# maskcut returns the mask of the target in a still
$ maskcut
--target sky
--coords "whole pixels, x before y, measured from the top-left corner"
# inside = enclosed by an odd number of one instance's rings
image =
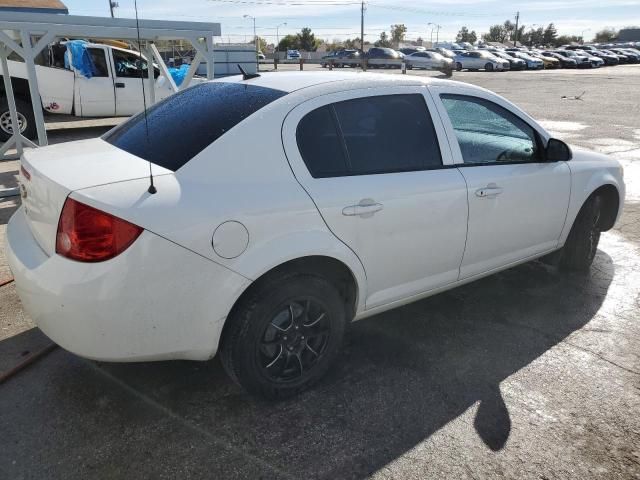
[[[559,34],[582,35],[587,40],[604,27],[618,28],[635,25],[640,27],[640,0],[528,0],[524,1],[494,0],[440,0],[432,2],[416,0],[371,0],[365,3],[365,39],[374,42],[382,31],[389,32],[391,24],[402,23],[407,26],[407,39],[413,40],[419,37],[443,41],[452,41],[462,25],[479,34],[487,32],[490,25],[504,22],[507,18],[515,22],[515,13],[520,11],[520,23],[530,27],[546,26],[550,21],[555,24]],[[249,15],[256,18],[256,32],[270,43],[275,43],[276,37],[299,32],[302,27],[310,27],[317,37],[328,40],[352,38],[360,35],[360,3],[356,0],[138,0],[138,13],[140,19],[217,22],[221,23],[222,37],[215,41],[226,42],[252,41],[253,20],[242,16]],[[109,0],[63,0],[72,15],[109,16]],[[134,0],[117,0],[120,6],[115,9],[116,17],[135,18]],[[441,25],[439,30],[433,25]]]

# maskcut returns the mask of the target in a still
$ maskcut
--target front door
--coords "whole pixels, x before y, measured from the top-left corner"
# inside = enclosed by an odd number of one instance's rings
[[[441,91],[435,100],[441,102],[443,116],[456,148],[452,148],[454,157],[466,181],[468,189],[469,219],[467,243],[461,268],[461,279],[490,271],[556,249],[565,221],[570,193],[570,170],[565,162],[545,162],[540,134],[519,116],[489,99],[455,93],[446,93],[446,89],[433,89]]]
[[[283,127],[283,138],[286,152],[297,179],[312,198],[331,231],[360,257],[367,276],[366,308],[373,308],[428,291],[457,280],[464,247],[467,224],[467,205],[465,180],[456,168],[451,168],[450,150],[444,138],[444,133],[439,117],[432,118],[433,104],[424,87],[394,87],[352,91],[319,97],[300,105],[290,113]]]

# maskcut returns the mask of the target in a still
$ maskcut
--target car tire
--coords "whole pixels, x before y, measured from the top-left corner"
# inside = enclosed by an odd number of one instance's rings
[[[30,102],[21,98],[16,97],[15,100],[19,121],[26,122],[26,126],[22,130],[22,135],[30,140],[35,140],[37,137],[37,132],[33,110],[32,106]],[[6,142],[12,135],[10,112],[6,97],[0,100],[0,142]]]
[[[493,64],[489,63],[488,62],[485,66],[485,71],[490,72],[494,70]]]
[[[311,274],[283,273],[261,281],[254,286],[233,310],[227,322],[221,343],[220,355],[223,366],[230,377],[251,394],[270,399],[286,398],[307,389],[321,379],[337,356],[343,341],[347,320],[345,305],[336,287],[325,278]]]
[[[462,71],[462,64],[460,62],[456,62],[455,67],[457,71]]]
[[[584,272],[588,271],[596,254],[601,232],[598,227],[598,222],[600,217],[602,202],[601,197],[597,196],[593,196],[588,199],[583,206],[577,216],[574,222],[564,246],[560,251],[558,262],[558,266],[561,271],[572,272]]]

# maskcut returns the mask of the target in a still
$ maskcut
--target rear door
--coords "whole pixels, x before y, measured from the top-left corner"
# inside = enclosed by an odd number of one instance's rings
[[[76,115],[85,117],[96,116],[113,116],[115,113],[115,98],[113,76],[110,63],[108,60],[106,47],[92,47],[87,49],[93,61],[94,69],[92,78],[87,78],[76,72],[76,99],[75,103],[76,109]]]
[[[539,132],[510,108],[507,103],[492,95],[453,87],[432,87],[452,146],[453,157],[468,186],[469,219],[467,240],[460,278],[467,278],[548,252],[556,248],[564,224],[570,197],[570,170],[565,162],[546,162],[542,153],[544,141]]]
[[[372,308],[440,287],[457,280],[465,242],[467,218],[466,187],[461,173],[451,166],[451,156],[440,121],[425,87],[395,87],[343,92],[324,96],[305,102],[290,113],[283,126],[283,139],[286,153],[296,177],[314,201],[328,226],[337,237],[353,250],[363,263],[368,278],[366,308]]]

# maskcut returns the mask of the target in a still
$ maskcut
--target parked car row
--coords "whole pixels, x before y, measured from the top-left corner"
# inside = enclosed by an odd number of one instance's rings
[[[360,51],[352,49],[345,49],[337,50],[326,55],[321,60],[321,66],[326,67],[331,64],[334,67],[357,67],[365,58],[369,68],[375,69],[386,68],[401,68],[403,61],[408,69],[417,68],[437,70],[447,73],[451,73],[454,67],[454,63],[452,59],[434,50],[429,50],[423,47],[409,48],[404,48],[397,51],[391,48],[373,47],[363,54]]]
[[[440,46],[435,48],[415,47],[402,48],[397,51],[391,48],[373,47],[363,54],[357,49],[343,49],[330,52],[321,59],[321,66],[346,67],[357,67],[365,58],[369,68],[401,68],[403,62],[407,69],[423,69],[438,70],[447,73],[464,70],[477,71],[535,70],[565,68],[596,68],[631,63],[640,63],[640,48],[596,45],[570,45],[555,49],[531,48],[522,47],[502,48],[490,46],[481,46],[475,48],[469,44],[459,48],[457,44],[450,49]]]
[[[489,47],[480,47],[476,49],[456,49],[452,51],[456,70],[483,70],[490,71],[521,70],[526,69],[533,70],[563,68],[598,68],[604,66],[611,66],[626,63],[640,63],[640,50],[632,47],[624,48],[603,48],[599,46],[585,45],[570,45],[561,48],[549,49],[518,47],[507,48]]]

